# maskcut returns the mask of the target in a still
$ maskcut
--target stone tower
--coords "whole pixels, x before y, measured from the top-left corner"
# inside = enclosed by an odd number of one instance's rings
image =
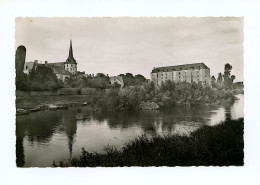
[[[15,62],[16,73],[16,77],[19,77],[23,72],[25,62],[26,52],[26,48],[23,46],[19,46],[16,51]]]

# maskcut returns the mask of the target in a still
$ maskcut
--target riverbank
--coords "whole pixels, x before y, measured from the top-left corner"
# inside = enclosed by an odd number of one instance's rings
[[[123,148],[119,150],[114,146],[109,146],[105,147],[105,154],[97,153],[89,153],[83,147],[82,154],[78,157],[73,158],[67,161],[54,162],[53,167],[68,167],[72,166],[77,167],[94,167],[99,166],[106,167],[129,166],[231,166],[242,166],[244,163],[244,141],[243,137],[244,133],[244,119],[241,118],[237,120],[228,120],[218,125],[210,127],[211,126],[205,126],[194,132],[189,136],[180,136],[174,135],[162,136],[158,136],[150,138],[144,135],[138,137],[130,142],[125,144]]]
[[[84,106],[88,105],[91,95],[57,95],[49,96],[51,95],[47,96],[28,96],[16,97],[16,106],[17,114],[26,114],[32,112],[51,109],[50,110],[66,109],[70,107],[77,106]]]
[[[94,110],[107,111],[136,110],[152,110],[175,106],[176,105],[189,106],[201,104],[229,104],[235,102],[235,93],[231,90],[221,90],[213,89],[209,86],[204,86],[194,83],[193,84],[182,82],[176,83],[167,81],[167,83],[163,84],[160,88],[152,83],[148,83],[141,86],[134,86],[126,87],[121,89],[117,88],[105,89],[82,89],[72,88],[60,90],[59,95],[44,95],[49,93],[47,92],[42,92],[37,95],[37,92],[33,97],[32,92],[27,93],[17,92],[16,106],[17,114],[23,114],[41,110],[49,109],[54,110],[60,108],[65,109],[71,106],[81,106],[82,104],[87,105]],[[50,90],[49,94],[54,94]]]

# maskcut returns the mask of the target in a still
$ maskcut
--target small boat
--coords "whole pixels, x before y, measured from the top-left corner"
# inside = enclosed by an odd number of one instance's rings
[[[17,109],[16,112],[17,115],[28,114],[29,114],[29,111],[24,109]]]
[[[49,106],[49,110],[57,110],[57,106],[52,104],[50,105]]]
[[[68,106],[57,106],[57,109],[62,110],[67,110],[68,108]]]

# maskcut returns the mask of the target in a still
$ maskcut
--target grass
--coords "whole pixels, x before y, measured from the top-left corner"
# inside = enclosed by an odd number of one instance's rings
[[[67,95],[61,96],[63,95],[52,96],[46,95],[48,96],[30,96],[16,97],[16,108],[19,109],[29,109],[34,108],[39,106],[48,104],[61,105],[67,105],[72,103],[77,104],[81,104],[89,101],[90,97],[89,95]]]
[[[229,166],[231,165],[240,166],[244,164],[244,142],[243,138],[244,128],[244,119],[241,118],[237,120],[228,120],[218,125],[212,127],[208,126],[205,126],[194,132],[189,136],[180,136],[174,135],[162,136],[158,136],[150,138],[144,135],[142,135],[124,145],[124,147],[120,150],[113,146],[109,146],[105,147],[105,154],[87,152],[83,147],[82,149],[82,153],[79,157],[75,157],[67,161],[54,162],[53,167],[94,167],[98,166],[107,167],[130,166]]]

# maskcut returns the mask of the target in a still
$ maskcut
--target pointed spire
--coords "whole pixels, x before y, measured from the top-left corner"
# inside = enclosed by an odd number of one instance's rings
[[[73,53],[72,44],[72,40],[70,38],[70,45],[69,54],[69,58],[73,58]]]
[[[71,63],[76,64],[76,60],[74,59],[73,54],[72,42],[71,35],[70,38],[70,42],[69,55],[67,61],[66,59],[66,63]]]

